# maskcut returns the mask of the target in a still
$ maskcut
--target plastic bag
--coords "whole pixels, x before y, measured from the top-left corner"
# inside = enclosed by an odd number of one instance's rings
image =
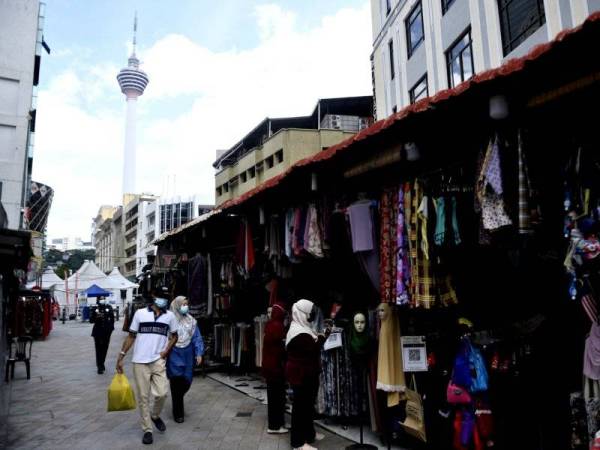
[[[116,373],[108,389],[108,411],[122,411],[131,410],[136,408],[136,403],[134,393],[125,374]]]

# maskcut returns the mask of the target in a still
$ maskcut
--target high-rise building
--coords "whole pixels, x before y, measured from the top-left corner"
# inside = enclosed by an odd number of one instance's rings
[[[50,50],[43,39],[45,4],[37,0],[0,0],[0,228],[20,229],[25,228],[23,216],[30,196],[31,178],[36,120],[37,89],[41,63],[42,49]],[[37,219],[44,219],[39,225],[43,232],[47,210]]]
[[[132,53],[128,60],[128,66],[120,71],[117,77],[122,93],[126,95],[126,114],[125,137],[124,149],[122,191],[123,195],[130,194],[135,194],[136,190],[135,182],[136,174],[136,116],[137,98],[142,95],[149,81],[148,75],[139,68],[140,62],[136,55],[137,15],[134,20],[133,49]],[[123,207],[127,202],[124,200]]]
[[[594,11],[600,10],[600,1],[596,0],[371,0],[373,37],[372,65],[376,112],[377,119],[382,119],[410,104],[446,88],[452,88],[467,80],[475,74],[501,65],[505,60],[524,55],[535,46],[555,38],[562,30],[579,25]]]

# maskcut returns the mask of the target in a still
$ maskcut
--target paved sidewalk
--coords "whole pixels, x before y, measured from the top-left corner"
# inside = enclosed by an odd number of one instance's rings
[[[166,404],[162,416],[168,426],[165,434],[154,433],[154,446],[142,446],[138,411],[106,413],[107,389],[113,376],[116,357],[125,334],[118,330],[114,332],[106,363],[107,371],[103,376],[96,373],[93,341],[90,324],[54,322],[54,329],[47,340],[33,342],[32,379],[26,380],[24,364],[17,365],[14,379],[10,384],[10,406],[8,424],[8,449],[133,449],[137,448],[176,449],[290,449],[289,435],[271,436],[266,433],[266,406],[260,402],[208,378],[196,377],[190,391],[186,396],[186,423],[177,425],[172,419],[170,397]],[[325,431],[326,438],[318,445],[319,450],[332,449],[339,450],[353,443]],[[131,379],[131,364],[127,362],[126,373]],[[239,413],[246,417],[235,417]]]

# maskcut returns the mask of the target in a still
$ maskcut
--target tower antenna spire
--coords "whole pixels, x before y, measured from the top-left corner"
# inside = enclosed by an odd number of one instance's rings
[[[136,48],[136,44],[137,26],[137,11],[136,9],[134,16],[133,35],[133,55],[135,55]]]

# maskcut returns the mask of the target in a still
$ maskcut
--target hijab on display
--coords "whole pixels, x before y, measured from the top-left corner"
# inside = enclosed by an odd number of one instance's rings
[[[311,324],[309,320],[314,304],[310,300],[302,299],[293,304],[292,309],[292,321],[286,337],[286,348],[292,339],[303,333],[308,334],[317,342],[317,333],[311,328]]]
[[[398,405],[401,399],[401,393],[405,393],[406,385],[401,350],[400,346],[401,338],[399,322],[391,306],[386,303],[382,303],[377,307],[378,314],[381,320],[381,327],[379,337],[377,381],[376,389],[388,392],[387,407]]]
[[[364,314],[360,312],[353,315],[353,323],[349,326],[350,347],[351,353],[358,356],[362,356],[367,354],[369,349],[369,336],[367,328],[366,318]]]
[[[183,296],[177,296],[171,304],[170,309],[176,317],[178,324],[178,340],[175,347],[182,348],[187,347],[191,342],[196,326],[196,321],[190,314],[182,314],[181,311],[184,302],[188,299]]]
[[[586,377],[595,380],[600,380],[600,326],[594,322],[591,326],[590,333],[585,343],[584,364],[583,372]]]

